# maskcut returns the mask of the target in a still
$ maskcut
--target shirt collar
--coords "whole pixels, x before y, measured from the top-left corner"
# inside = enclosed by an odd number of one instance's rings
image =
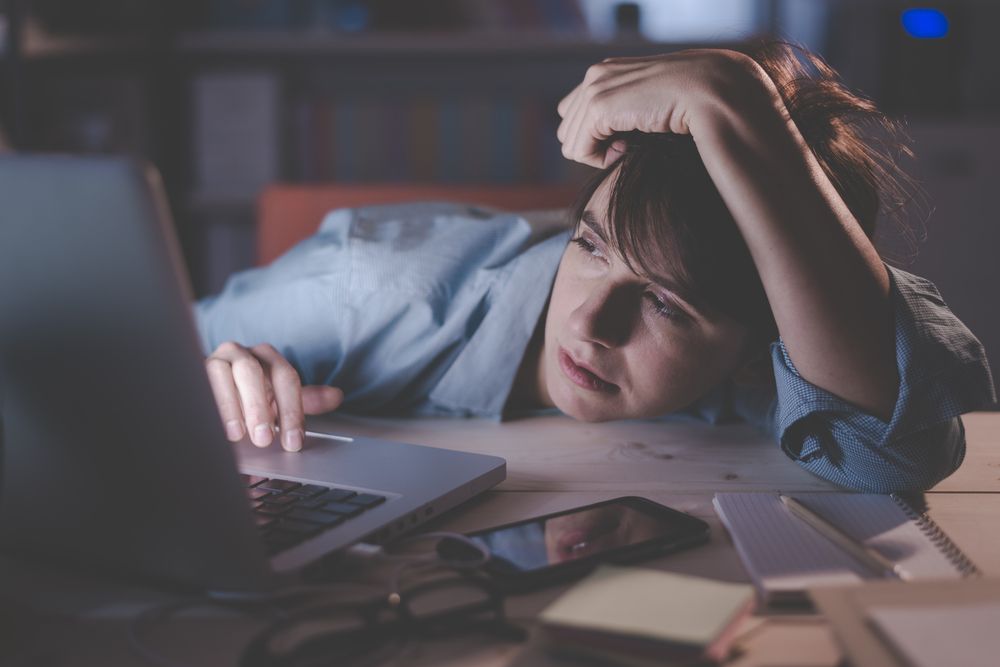
[[[514,382],[516,374],[542,311],[548,299],[559,262],[569,240],[570,232],[564,231],[534,245],[510,262],[490,290],[488,297],[491,301],[488,311],[473,335],[429,396],[432,402],[448,409],[476,416],[500,417]]]

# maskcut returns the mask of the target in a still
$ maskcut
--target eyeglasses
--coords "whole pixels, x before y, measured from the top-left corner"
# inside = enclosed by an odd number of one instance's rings
[[[430,532],[398,540],[393,546],[410,548],[405,554],[393,554],[376,547],[360,552],[377,565],[395,565],[385,585],[358,582],[320,583],[292,586],[260,596],[232,596],[221,594],[171,602],[148,609],[137,615],[129,626],[129,640],[133,650],[151,663],[169,667],[180,665],[151,646],[145,637],[152,627],[181,613],[201,607],[216,607],[266,620],[270,624],[253,637],[241,654],[240,667],[295,667],[363,665],[381,661],[413,639],[432,639],[481,630],[503,640],[523,641],[528,633],[505,618],[504,597],[493,581],[479,570],[492,557],[487,547],[457,533]],[[413,542],[431,542],[434,548],[412,551]]]
[[[386,596],[351,602],[341,601],[316,605],[296,611],[268,627],[251,640],[241,656],[240,667],[308,667],[323,665],[369,664],[379,661],[411,639],[436,639],[474,631],[481,631],[503,640],[522,641],[527,637],[525,631],[505,619],[503,596],[490,579],[478,573],[449,568],[433,577]]]

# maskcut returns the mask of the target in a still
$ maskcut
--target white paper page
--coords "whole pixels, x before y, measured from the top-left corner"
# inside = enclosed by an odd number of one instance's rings
[[[899,656],[915,667],[994,667],[1000,658],[1000,602],[985,603],[941,604],[916,607],[889,606],[869,608],[868,618]]]
[[[754,582],[768,592],[804,590],[807,586],[850,584],[862,581],[867,573],[864,567],[809,526],[791,515],[774,493],[727,493],[716,495],[715,505],[731,535],[743,563]]]
[[[802,494],[796,496],[800,501],[856,539],[875,549],[881,554],[901,566],[903,570],[917,578],[959,577],[960,573],[938,546],[922,531],[920,527],[891,497],[871,494]]]
[[[716,493],[714,505],[731,535],[744,564],[755,583],[769,593],[800,590],[813,586],[849,584],[878,576],[841,548],[800,519],[791,514],[775,493]],[[888,558],[901,564],[906,571],[917,578],[960,577],[959,571],[907,513],[890,496],[873,494],[827,493],[794,493],[795,498],[849,535],[876,549]]]

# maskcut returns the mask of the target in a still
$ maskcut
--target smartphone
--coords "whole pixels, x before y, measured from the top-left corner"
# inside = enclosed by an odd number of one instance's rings
[[[603,562],[623,563],[656,556],[703,543],[709,536],[709,525],[698,518],[641,497],[627,496],[469,533],[468,537],[489,549],[493,556],[486,566],[488,572],[506,587],[516,589],[532,588],[580,576]]]

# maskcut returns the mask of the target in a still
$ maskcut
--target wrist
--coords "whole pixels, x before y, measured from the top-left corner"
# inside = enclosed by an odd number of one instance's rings
[[[691,134],[697,137],[700,129],[706,130],[720,122],[726,123],[735,122],[759,114],[771,114],[787,115],[783,101],[773,81],[759,64],[748,55],[736,51],[719,49],[714,54],[708,76],[703,77],[703,92],[696,97],[697,102],[691,113],[689,124]]]

